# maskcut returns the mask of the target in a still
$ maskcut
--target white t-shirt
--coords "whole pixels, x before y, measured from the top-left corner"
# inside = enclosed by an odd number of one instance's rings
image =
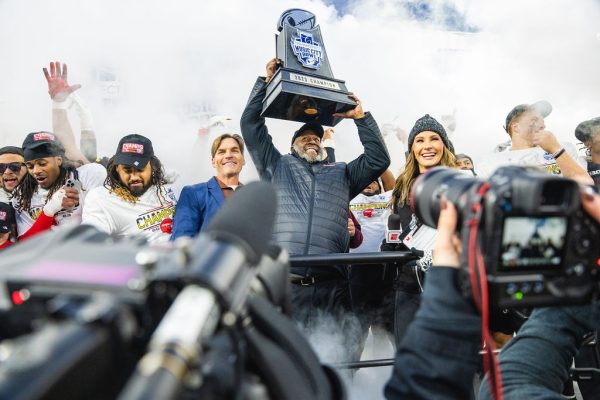
[[[363,241],[361,245],[354,249],[350,249],[350,252],[360,253],[373,252],[379,251],[381,243],[385,238],[385,234],[388,220],[391,210],[388,206],[392,194],[391,190],[381,194],[370,196],[360,194],[350,201],[350,209],[354,214],[356,218],[361,225],[361,231],[363,235]]]
[[[509,150],[492,154],[486,157],[486,160],[475,167],[477,174],[483,178],[487,178],[497,169],[502,166],[512,165],[534,167],[542,172],[546,172],[557,175],[561,175],[560,169],[552,155],[538,146],[532,148],[517,150]],[[587,166],[585,160],[578,156],[577,151],[574,145],[570,143],[561,143],[567,153],[575,160],[587,171]]]
[[[106,178],[106,170],[102,165],[95,163],[89,163],[77,168],[78,174],[78,179],[81,184],[81,189],[79,192],[79,205],[72,209],[59,211],[55,216],[56,225],[81,224],[82,209],[88,193],[93,189],[97,187],[102,186]],[[17,199],[12,198],[13,206],[16,211],[17,226],[18,234],[20,235],[26,232],[33,224],[41,212],[46,202],[48,190],[38,187],[31,200],[30,207],[28,210],[19,210]],[[73,174],[71,174],[69,178],[74,180]]]
[[[10,201],[11,197],[12,197],[10,192],[8,192],[2,188],[0,188],[0,202],[6,203],[10,203]]]
[[[168,241],[171,235],[172,221],[177,201],[176,195],[171,187],[167,186],[163,192],[163,200],[158,197],[155,185],[151,187],[139,198],[137,202],[133,204],[123,199],[102,186],[93,190],[88,194],[83,212],[83,224],[91,225],[104,232],[120,236],[143,236],[150,242],[159,242]]]

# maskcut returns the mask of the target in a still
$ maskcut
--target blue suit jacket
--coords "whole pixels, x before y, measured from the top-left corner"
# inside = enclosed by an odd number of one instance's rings
[[[176,207],[173,223],[172,240],[182,236],[195,237],[207,224],[224,202],[224,197],[221,189],[218,184],[214,176],[209,181],[184,187],[181,192],[178,203]]]

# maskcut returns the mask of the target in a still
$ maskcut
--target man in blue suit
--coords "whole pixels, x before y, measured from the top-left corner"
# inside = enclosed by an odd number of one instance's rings
[[[173,224],[172,241],[182,236],[195,237],[207,224],[228,197],[240,186],[239,175],[245,163],[244,154],[244,141],[240,135],[226,133],[219,136],[214,140],[211,148],[212,164],[216,171],[216,175],[212,177],[209,181],[184,187],[181,193],[176,209]]]

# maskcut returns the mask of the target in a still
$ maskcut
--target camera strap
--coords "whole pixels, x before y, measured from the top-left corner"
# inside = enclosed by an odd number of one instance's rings
[[[466,239],[467,245],[467,260],[469,268],[473,295],[475,302],[481,313],[482,319],[482,341],[484,348],[484,369],[489,377],[490,391],[496,400],[500,400],[503,398],[502,387],[502,380],[498,361],[495,352],[495,346],[493,338],[489,328],[489,315],[490,317],[487,277],[484,260],[480,250],[478,239],[478,232],[480,225],[483,208],[482,204],[484,196],[490,188],[490,184],[486,183],[479,186],[473,194],[473,198],[472,205],[468,208],[469,213],[464,224],[464,235],[463,240]]]

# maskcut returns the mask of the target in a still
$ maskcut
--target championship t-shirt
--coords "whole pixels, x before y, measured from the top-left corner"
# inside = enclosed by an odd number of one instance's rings
[[[354,214],[361,226],[361,231],[363,235],[363,241],[361,245],[354,249],[350,249],[350,252],[362,253],[371,252],[378,252],[381,244],[385,237],[385,233],[387,225],[388,217],[391,211],[388,205],[391,198],[392,190],[381,194],[370,196],[360,194],[350,201],[350,209]]]
[[[533,167],[540,171],[557,175],[561,175],[561,170],[552,155],[541,148],[537,146],[532,148],[517,150],[509,150],[492,154],[486,157],[486,160],[475,167],[479,176],[485,178],[489,177],[493,173],[500,167],[510,165],[529,167]],[[577,151],[574,145],[570,143],[561,143],[567,153],[585,169],[587,169],[586,162],[578,156]]]
[[[0,188],[0,202],[9,203],[10,203],[11,195],[12,194],[8,192],[2,188]]]
[[[81,224],[82,209],[86,199],[87,194],[93,189],[97,187],[102,186],[106,178],[106,170],[102,165],[95,163],[88,163],[77,168],[78,174],[78,181],[74,179],[72,173],[69,178],[74,181],[76,186],[81,186],[79,190],[79,205],[72,209],[59,211],[55,216],[55,224],[62,226],[69,224]],[[31,200],[31,204],[28,210],[20,210],[17,199],[13,197],[12,202],[16,212],[18,234],[21,235],[27,232],[42,211],[47,199],[48,194],[48,190],[38,187],[34,193]]]
[[[161,192],[161,196],[157,195],[157,190],[155,186],[150,187],[143,195],[138,198],[135,204],[123,199],[102,186],[91,191],[88,195],[83,212],[83,224],[91,225],[104,232],[120,236],[142,236],[150,242],[163,242],[169,240],[172,230],[172,221],[177,201],[176,195],[170,186],[165,187]]]

